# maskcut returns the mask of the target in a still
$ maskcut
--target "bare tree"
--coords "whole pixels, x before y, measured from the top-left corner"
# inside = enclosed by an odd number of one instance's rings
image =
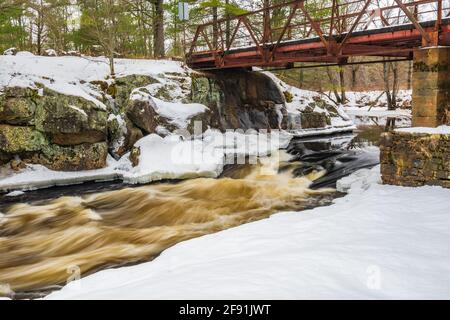
[[[383,64],[383,74],[385,89],[385,93],[387,98],[388,110],[395,110],[397,107],[397,95],[399,87],[398,74],[398,66],[396,62],[389,62],[388,58],[384,58],[385,62]],[[396,120],[395,117],[388,117],[386,125],[386,131],[394,128]]]
[[[336,73],[334,70],[334,73],[331,67],[326,67],[327,76],[328,76],[335,99],[332,99],[330,93],[329,98],[331,99],[337,104],[345,103],[347,101],[345,91],[345,83],[344,70],[342,65],[338,66],[338,79],[334,78]]]
[[[88,15],[91,34],[98,42],[104,51],[109,63],[110,73],[110,77],[113,81],[110,92],[113,97],[115,97],[115,72],[114,59],[116,52],[116,39],[118,32],[118,16],[123,10],[122,6],[124,3],[119,0],[90,0],[92,1],[84,1],[90,5],[86,9]]]

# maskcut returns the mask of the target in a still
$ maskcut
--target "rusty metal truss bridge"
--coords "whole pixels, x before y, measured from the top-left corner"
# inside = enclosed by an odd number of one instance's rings
[[[358,56],[403,58],[408,59],[412,57],[412,52],[415,48],[441,45],[446,46],[450,45],[450,0],[331,0],[325,1],[298,0],[272,6],[237,16],[214,20],[197,26],[195,32],[185,43],[185,52],[187,64],[193,69],[208,70],[232,68],[267,67],[291,67],[297,62],[310,62],[344,64],[348,62],[350,57]]]

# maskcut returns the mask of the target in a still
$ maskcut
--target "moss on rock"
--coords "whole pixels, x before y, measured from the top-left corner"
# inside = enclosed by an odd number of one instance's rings
[[[35,101],[30,98],[6,98],[3,94],[0,98],[0,123],[4,123],[16,125],[25,125],[34,123],[34,117],[36,106]]]
[[[35,126],[40,131],[55,134],[74,134],[93,131],[96,131],[106,137],[107,113],[103,109],[92,102],[84,99],[80,97],[63,95],[47,89],[46,88],[44,97],[38,100],[35,116]]]
[[[44,147],[48,147],[49,143],[46,137],[43,133],[36,130],[32,127],[22,126],[0,125],[0,151],[11,154],[18,154],[26,152],[35,152],[40,150]]]
[[[34,156],[30,161],[36,163],[42,164],[53,170],[60,171],[73,171],[90,170],[103,168],[106,166],[106,162],[108,151],[107,142],[100,142],[102,143],[84,144],[68,147],[64,147],[53,144],[45,147],[42,149],[40,154]]]
[[[130,75],[123,77],[117,78],[115,84],[115,91],[116,103],[118,107],[119,111],[125,111],[131,93],[134,89],[147,86],[151,84],[160,82],[154,78],[150,76],[140,75]]]

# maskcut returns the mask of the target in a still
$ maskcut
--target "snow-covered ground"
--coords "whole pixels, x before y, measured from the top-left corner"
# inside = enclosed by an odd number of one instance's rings
[[[443,125],[436,128],[424,127],[420,127],[404,128],[398,129],[395,131],[402,132],[415,133],[434,134],[445,134],[450,135],[450,126],[446,125]]]
[[[106,59],[99,57],[74,57],[70,56],[58,57],[52,57],[36,56],[30,53],[24,52],[19,52],[16,56],[6,55],[0,57],[0,91],[4,86],[36,87],[35,83],[40,83],[48,88],[63,94],[79,96],[96,103],[97,105],[104,106],[102,102],[102,96],[90,82],[98,80],[107,80],[109,73],[109,67]],[[165,74],[170,73],[185,73],[186,71],[179,62],[164,60],[115,59],[115,63],[116,77],[118,78],[130,75],[146,75],[155,77],[160,82],[159,85],[164,85],[171,80],[166,78]]]
[[[300,212],[290,212],[275,214],[271,218],[180,243],[164,252],[155,261],[134,266],[102,271],[72,283],[47,297],[49,299],[315,299],[444,299],[449,297],[450,293],[450,190],[436,187],[406,188],[379,184],[379,166],[371,170],[362,170],[340,181],[340,188],[349,192],[348,196],[336,200],[333,205]]]
[[[346,95],[348,102],[343,107],[345,112],[357,126],[370,125],[374,125],[385,126],[387,118],[394,117],[397,119],[396,124],[399,127],[410,127],[412,115],[410,107],[406,109],[406,106],[410,106],[412,93],[411,90],[400,90],[397,95],[397,104],[402,107],[392,111],[387,109],[387,99],[385,94],[381,91],[361,92],[347,92]]]
[[[387,99],[386,94],[382,91],[354,92],[350,91],[346,92],[347,103],[335,108],[339,114],[340,118],[332,118],[332,126],[321,131],[326,132],[328,129],[333,133],[340,132],[339,128],[347,128],[353,124],[357,126],[373,126],[375,125],[384,126],[388,117],[397,117],[396,125],[399,127],[407,127],[411,126],[411,102],[412,90],[399,90],[396,97],[398,108],[393,111],[387,110]],[[269,72],[263,72],[272,78],[283,90],[291,93],[293,97],[292,101],[286,104],[288,112],[295,114],[304,110],[315,98],[319,97],[331,105],[336,104],[324,94],[313,91],[296,88],[279,79],[273,74]],[[302,135],[308,135],[308,130],[300,130],[295,134]],[[328,113],[327,110],[318,110],[316,111]]]

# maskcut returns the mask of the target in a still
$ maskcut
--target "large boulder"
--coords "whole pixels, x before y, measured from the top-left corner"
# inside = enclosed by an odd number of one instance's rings
[[[7,98],[31,98],[35,99],[39,96],[38,93],[38,89],[34,88],[26,87],[12,86],[10,87],[6,87],[2,89],[3,91],[3,95]]]
[[[135,125],[141,129],[147,134],[154,133],[158,125],[158,121],[159,116],[155,110],[156,106],[155,102],[152,100],[150,96],[147,96],[146,99],[130,99],[127,106],[126,111],[127,116],[133,123]]]
[[[130,76],[120,77],[116,79],[114,89],[108,89],[116,92],[107,92],[116,96],[116,103],[118,107],[119,111],[124,111],[127,106],[129,98],[131,94],[134,89],[147,86],[151,84],[159,83],[159,81],[151,76],[139,75],[128,75]]]
[[[88,143],[67,147],[60,146],[56,144],[50,143],[45,134],[29,126],[13,126],[4,124],[0,126],[0,162],[5,163],[15,156],[18,156],[28,163],[41,164],[53,170],[62,171],[72,171],[98,169],[106,166],[106,159],[108,152],[107,143],[105,142],[88,144]]]
[[[46,89],[43,96],[38,102],[35,114],[35,125],[37,130],[50,134],[53,138],[53,142],[64,145],[76,145],[82,143],[94,143],[106,140],[107,126],[107,112],[92,102],[80,97],[63,95]]]
[[[14,47],[10,48],[4,51],[3,54],[4,55],[8,55],[15,56],[17,54],[18,50]]]
[[[317,110],[316,108],[322,109],[323,110],[327,112],[330,116],[337,117],[339,116],[339,111],[338,113],[337,107],[329,103],[321,97],[320,96],[316,96],[314,97],[313,98],[313,102],[312,102],[308,104],[308,108],[313,110]]]
[[[320,128],[324,128],[331,124],[331,120],[329,116],[325,113],[317,112],[308,112],[310,113],[303,112],[301,115],[301,128],[303,129]]]
[[[0,98],[0,123],[5,123],[17,125],[25,125],[34,123],[34,116],[36,108],[36,104],[33,100],[25,98],[6,98],[3,94]]]
[[[235,70],[231,71],[221,71],[202,74],[194,74],[192,81],[192,101],[207,105],[212,110],[211,121],[211,125],[222,130],[231,129],[266,129],[266,130],[282,128],[283,118],[287,113],[285,105],[285,96],[276,83],[272,78],[262,73],[250,72],[243,70]]]
[[[286,128],[290,130],[308,129],[317,128],[324,128],[331,125],[331,117],[338,117],[339,115],[338,111],[336,107],[328,103],[320,97],[314,97],[312,102],[311,102],[305,107],[299,105],[299,110],[303,109],[300,114],[294,113],[290,113],[287,119],[286,124]]]
[[[16,125],[26,125],[34,123],[34,117],[36,106],[36,101],[38,98],[38,91],[32,88],[14,87],[6,87],[0,95],[0,123],[4,123]]]
[[[99,142],[101,143],[84,144],[68,147],[64,147],[53,144],[43,148],[40,153],[29,159],[27,161],[44,165],[52,170],[61,171],[73,171],[90,170],[104,168],[106,165],[106,161],[108,153],[108,147],[106,142]]]

